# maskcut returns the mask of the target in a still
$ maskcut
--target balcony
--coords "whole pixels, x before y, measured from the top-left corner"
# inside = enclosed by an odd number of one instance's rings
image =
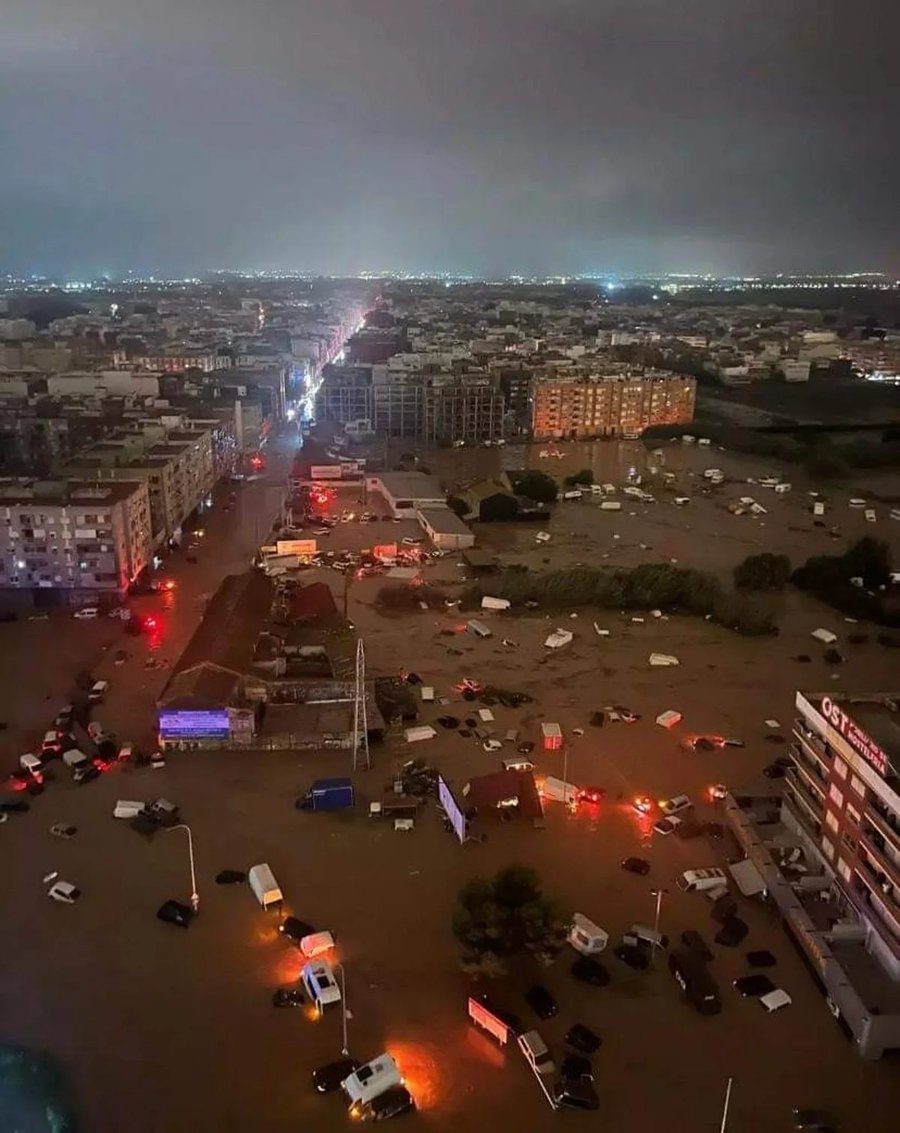
[[[821,739],[808,729],[801,720],[795,720],[792,733],[801,746],[809,751],[811,758],[819,761],[827,767],[830,765],[832,756],[826,744]]]
[[[871,799],[863,817],[878,831],[878,833],[900,853],[900,827],[894,825],[889,822],[886,815],[886,809],[880,807]]]
[[[874,871],[865,863],[860,860],[848,891],[854,903],[868,921],[878,929],[881,937],[896,955],[900,956],[900,912],[896,900],[884,893]]]
[[[803,781],[795,771],[788,771],[785,782],[789,789],[785,792],[784,799],[797,819],[806,829],[813,841],[818,844],[821,833],[821,826],[823,815],[822,806],[808,792]]]
[[[796,762],[796,770],[800,772],[805,780],[824,800],[828,779],[818,762],[811,760],[799,745],[792,745],[791,754]]]
[[[861,845],[869,856],[896,889],[900,893],[900,868],[891,859],[885,851],[885,843],[878,833],[868,829],[864,820],[861,830]]]

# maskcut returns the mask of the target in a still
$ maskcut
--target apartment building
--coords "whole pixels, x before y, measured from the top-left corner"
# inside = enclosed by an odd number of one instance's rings
[[[121,597],[150,562],[152,553],[149,494],[145,482],[132,482],[101,485],[75,482],[20,480],[0,480],[0,589],[30,593],[38,604],[46,604],[50,599],[79,601]]]
[[[323,369],[321,383],[316,394],[315,405],[316,418],[343,425],[364,421],[371,422],[373,418],[372,383],[372,367],[368,365],[342,365],[328,364]]]
[[[532,427],[535,440],[586,439],[608,436],[638,437],[650,425],[687,424],[693,420],[696,389],[696,379],[663,371],[639,371],[597,376],[575,376],[537,381],[534,386]]]
[[[417,355],[409,355],[410,367],[349,365],[325,367],[322,383],[316,397],[316,416],[344,426],[368,422],[373,431],[392,437],[416,439],[429,444],[444,444],[459,440],[473,443],[498,437],[502,434],[505,403],[499,376],[480,372],[456,372],[441,370],[422,359],[421,368],[416,368]]]
[[[894,978],[900,982],[900,694],[856,696],[844,693],[813,694],[798,692],[795,701],[799,716],[795,723],[793,755],[797,766],[786,778],[785,808],[790,820],[812,838],[828,869],[865,928],[867,946]]]
[[[217,479],[214,452],[215,429],[199,423],[189,422],[174,428],[150,429],[148,422],[146,432],[119,432],[85,449],[61,467],[62,474],[92,480],[98,483],[138,481],[145,484],[149,499],[153,548],[180,538],[183,523],[212,492]]]

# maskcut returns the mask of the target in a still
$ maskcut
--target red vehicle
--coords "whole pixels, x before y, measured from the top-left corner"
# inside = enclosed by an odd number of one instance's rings
[[[606,792],[603,788],[595,786],[580,788],[576,797],[577,803],[596,804],[600,803],[605,796]]]
[[[637,796],[634,800],[632,805],[637,813],[642,816],[650,813],[654,806],[653,800],[648,796]]]

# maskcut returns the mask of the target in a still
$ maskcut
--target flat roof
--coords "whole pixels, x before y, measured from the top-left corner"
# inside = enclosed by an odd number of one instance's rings
[[[887,778],[894,779],[900,772],[900,692],[890,693],[855,694],[841,691],[823,693],[819,692],[814,693],[800,692],[803,697],[821,712],[823,699],[827,698],[853,721],[883,752],[889,763]]]
[[[386,472],[377,474],[377,478],[387,491],[396,499],[402,498],[443,499],[445,494],[438,481],[435,477],[419,472]]]
[[[90,511],[91,507],[110,507],[128,498],[143,488],[143,484],[135,480],[104,480],[99,487],[96,482],[69,482],[64,489],[44,493],[37,489],[22,487],[18,492],[15,486],[7,486],[0,483],[0,501],[5,506],[29,506],[39,509],[44,506],[77,507]]]
[[[418,510],[418,514],[437,534],[456,535],[473,535],[471,530],[449,507],[432,507]]]

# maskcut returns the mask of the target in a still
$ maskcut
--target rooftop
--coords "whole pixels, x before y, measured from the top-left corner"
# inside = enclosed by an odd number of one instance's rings
[[[88,481],[44,481],[0,479],[0,498],[5,506],[28,505],[83,507],[91,505],[105,507],[113,506],[142,490],[142,485],[134,481],[106,481],[101,485]]]
[[[385,472],[379,474],[378,478],[387,491],[396,499],[405,498],[443,499],[445,494],[436,478],[420,472]]]
[[[472,535],[471,529],[449,508],[443,507],[419,509],[418,515],[423,518],[436,533],[446,535]]]

